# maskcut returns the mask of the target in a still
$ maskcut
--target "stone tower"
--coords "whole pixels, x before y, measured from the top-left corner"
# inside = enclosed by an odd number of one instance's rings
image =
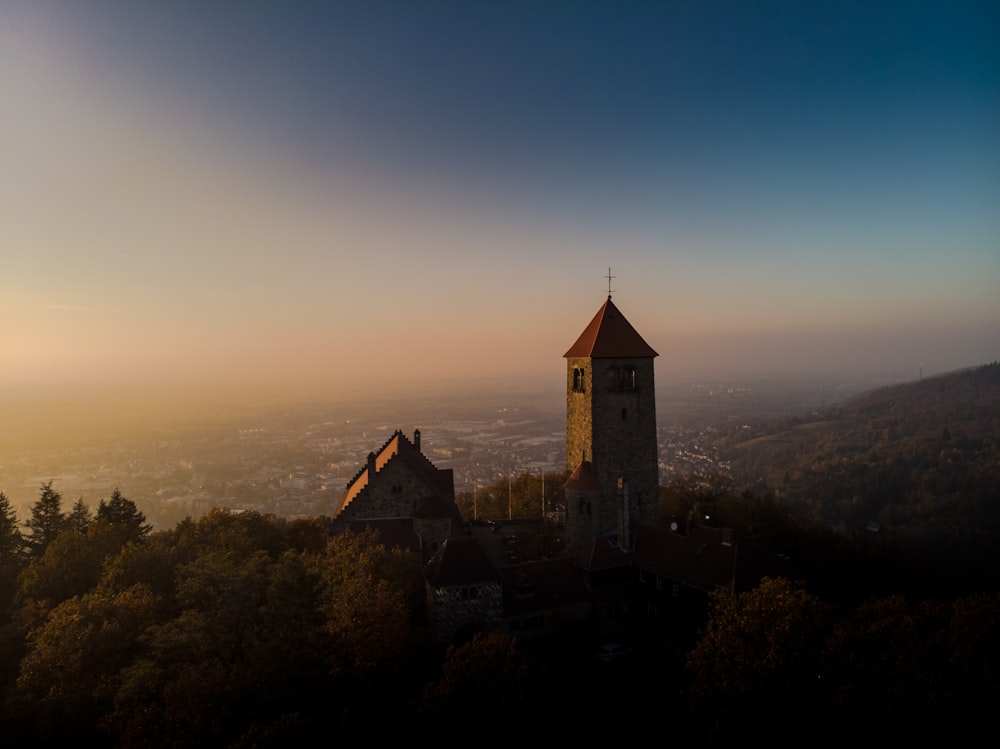
[[[573,547],[596,536],[613,535],[625,546],[629,545],[630,527],[636,524],[656,526],[659,518],[658,497],[659,479],[653,360],[658,354],[642,338],[616,307],[610,295],[577,340],[564,355],[567,361],[566,397],[567,401],[566,447],[567,469],[572,475],[567,484],[565,537],[567,546]]]

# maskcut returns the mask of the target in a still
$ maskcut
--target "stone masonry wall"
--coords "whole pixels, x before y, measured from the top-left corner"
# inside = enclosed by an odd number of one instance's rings
[[[343,508],[337,519],[346,522],[367,518],[412,517],[429,493],[423,482],[401,461],[391,461],[373,477],[369,476],[367,484],[349,505]]]
[[[615,530],[618,522],[618,476],[624,476],[628,481],[630,524],[641,523],[656,526],[659,519],[658,492],[659,478],[653,359],[579,359],[568,359],[567,377],[567,468],[572,471],[584,456],[591,460],[601,485],[601,497],[594,524],[600,532]],[[614,367],[635,368],[634,387],[618,389],[609,386],[608,369]],[[574,392],[574,368],[585,368],[585,392]],[[567,515],[575,510],[567,503]]]

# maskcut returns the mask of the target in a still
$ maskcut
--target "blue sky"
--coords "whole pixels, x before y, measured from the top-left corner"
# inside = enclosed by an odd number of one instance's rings
[[[0,2],[0,209],[0,321],[6,382],[314,382],[339,388],[394,387],[400,378],[447,387],[497,378],[562,385],[565,352],[607,296],[609,270],[615,303],[657,351],[657,378],[866,374],[892,381],[1000,359],[1000,6],[992,2],[760,2],[254,3]]]

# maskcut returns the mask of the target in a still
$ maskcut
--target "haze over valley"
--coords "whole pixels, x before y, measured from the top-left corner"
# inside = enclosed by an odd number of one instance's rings
[[[495,383],[490,388],[407,394],[396,392],[377,397],[338,398],[336,393],[299,389],[204,389],[150,391],[85,387],[42,391],[34,396],[23,390],[21,400],[9,399],[0,417],[0,486],[24,519],[42,484],[51,481],[70,503],[80,497],[92,507],[117,489],[133,500],[157,527],[168,527],[187,516],[196,517],[212,507],[258,510],[291,517],[327,515],[340,497],[348,480],[363,466],[368,453],[379,448],[397,428],[409,436],[419,428],[425,454],[440,468],[454,468],[458,494],[519,474],[562,473],[565,469],[565,398],[561,378],[547,387],[524,391],[517,382]],[[727,431],[747,423],[805,414],[884,383],[863,376],[854,379],[800,380],[697,381],[657,386],[661,485],[678,476],[725,472],[712,443]]]

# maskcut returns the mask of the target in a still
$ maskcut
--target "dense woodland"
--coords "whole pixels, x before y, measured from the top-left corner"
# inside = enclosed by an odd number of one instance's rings
[[[867,565],[878,563],[878,570],[894,576],[886,585],[913,590],[970,591],[995,584],[1000,572],[1000,362],[872,391],[825,410],[782,422],[770,422],[733,432],[721,442],[732,467],[732,485],[753,498],[765,498],[794,521],[796,532],[807,529],[795,546],[817,534],[850,541],[851,548],[865,552]]]
[[[668,648],[636,611],[632,658],[610,666],[593,659],[593,633],[528,647],[498,633],[451,646],[434,641],[426,624],[424,581],[412,558],[384,547],[371,534],[328,536],[328,518],[296,520],[221,509],[155,532],[133,502],[117,491],[93,509],[79,501],[69,506],[50,483],[42,485],[29,518],[21,523],[0,492],[0,739],[4,746],[221,747],[315,746],[346,738],[522,741],[525,737],[608,738],[640,730],[683,746],[721,745],[752,738],[783,746],[888,740],[955,741],[980,735],[1000,695],[1000,575],[978,539],[997,540],[998,365],[873,393],[823,415],[732,439],[748,465],[768,466],[765,478],[745,485],[730,477],[692,477],[662,489],[663,521],[697,515],[791,556],[806,573],[801,580],[766,579],[754,591],[713,596],[709,616],[681,648]],[[527,476],[523,487],[495,486],[474,501],[541,501]],[[551,546],[540,543],[520,549],[527,558],[553,552]],[[845,495],[852,513],[836,515]]]
[[[817,413],[736,432],[724,441],[740,482],[767,486],[776,495],[807,509],[814,520],[846,532],[873,522],[900,535],[919,536],[963,534],[1000,529],[1000,420],[1000,362],[970,370],[879,389]]]

